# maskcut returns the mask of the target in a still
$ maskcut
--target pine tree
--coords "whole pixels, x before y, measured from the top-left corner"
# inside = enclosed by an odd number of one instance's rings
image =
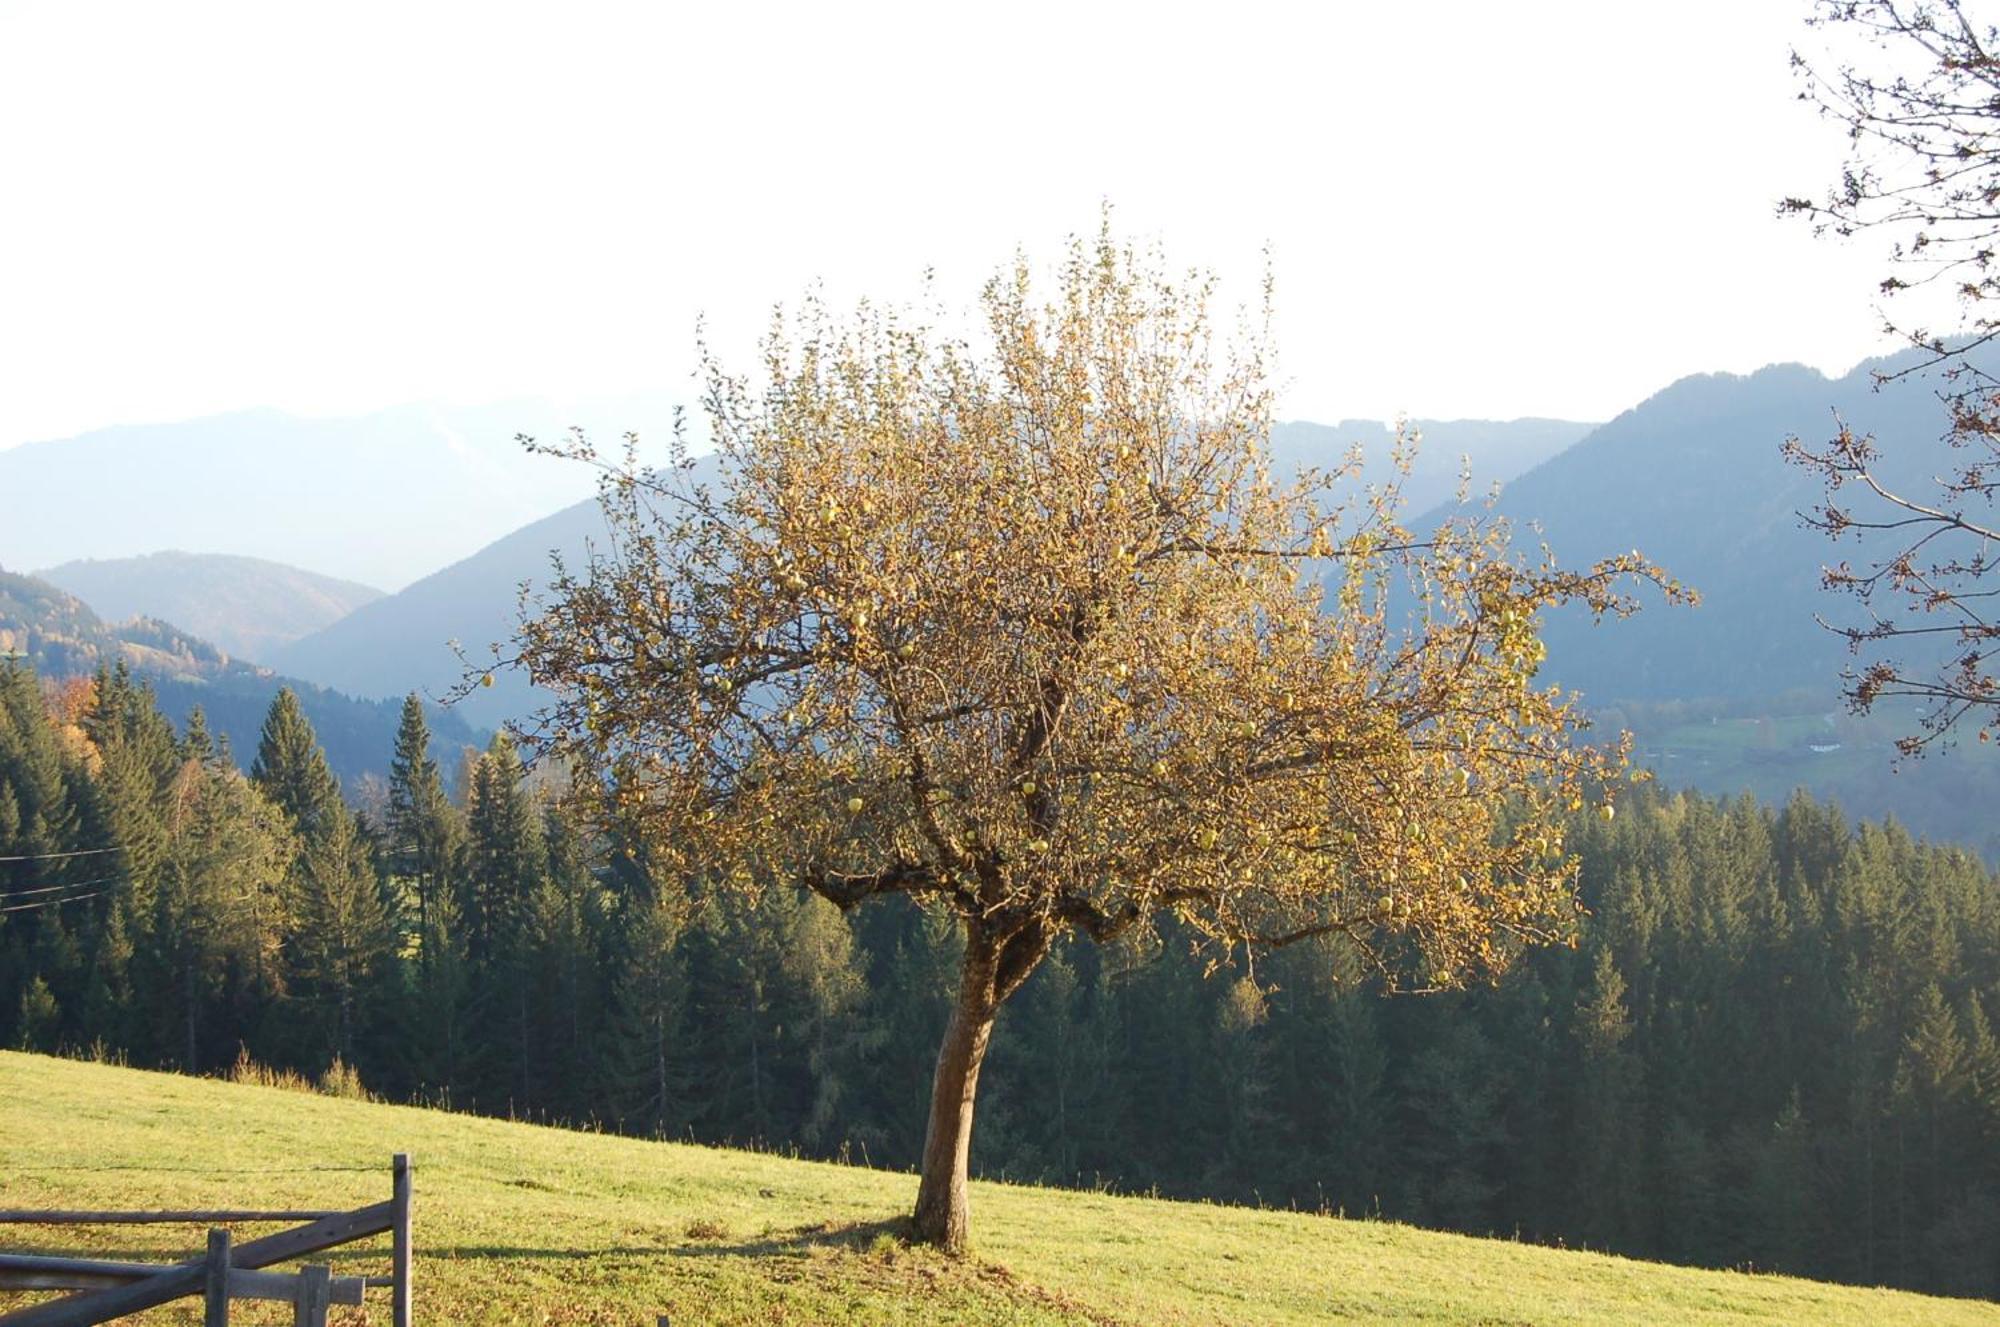
[[[532,972],[537,940],[534,932],[535,902],[545,876],[546,860],[539,815],[524,782],[524,770],[512,743],[503,732],[473,766],[467,809],[467,834],[459,909],[465,940],[474,1045],[470,1047],[481,1100],[493,1106],[506,1102],[523,1111],[533,1109],[540,1085],[540,1061],[534,1039]]]
[[[368,1010],[387,995],[384,965],[392,950],[392,936],[368,847],[352,816],[336,803],[319,816],[317,833],[302,843],[293,874],[293,927],[289,947],[299,994],[318,1028],[307,1060],[318,1065],[337,1057],[351,1067],[357,1064],[357,1037]]]
[[[777,966],[781,984],[782,1035],[803,1071],[802,1110],[796,1133],[806,1144],[824,1149],[840,1140],[855,1045],[847,1015],[859,1005],[864,995],[863,975],[857,963],[853,936],[844,914],[816,894],[793,894],[780,926]]]
[[[1392,1100],[1388,1082],[1390,1062],[1381,1027],[1379,1002],[1352,980],[1333,999],[1331,1032],[1335,1077],[1330,1086],[1334,1109],[1334,1131],[1329,1139],[1338,1178],[1337,1198],[1345,1209],[1356,1214],[1377,1210],[1383,1197],[1389,1162]]]
[[[279,951],[288,920],[285,884],[298,849],[287,816],[238,774],[188,761],[172,785],[168,835],[160,876],[139,961],[148,976],[147,1006],[155,1013],[155,1052],[194,1073],[248,1032],[242,1026],[220,1027],[204,1038],[204,1015],[229,983],[241,985],[257,1000],[270,1001],[285,989]]]
[[[1438,1012],[1431,1015],[1443,1020],[1411,1063],[1403,1100],[1411,1122],[1404,1158],[1411,1171],[1400,1205],[1420,1221],[1470,1233],[1493,1229],[1492,1206],[1498,1190],[1491,1178],[1493,1155],[1507,1143],[1499,1104],[1495,1049],[1475,1021]]]
[[[1659,1137],[1654,1195],[1658,1230],[1654,1246],[1667,1260],[1685,1264],[1712,1264],[1727,1260],[1719,1246],[1721,1197],[1715,1148],[1697,1127],[1677,1115],[1668,1120]]]
[[[421,699],[413,692],[404,701],[391,764],[386,825],[390,874],[414,894],[419,961],[428,965],[436,926],[435,913],[451,885],[451,866],[463,837],[437,764],[429,752],[430,736]]]
[[[66,1010],[74,1029],[85,976],[80,947],[69,939],[78,928],[88,935],[105,911],[109,872],[98,868],[98,859],[63,855],[103,844],[89,841],[83,813],[90,794],[81,762],[63,750],[33,674],[15,662],[0,662],[0,860],[0,904],[0,1045],[20,1040],[50,1047],[63,1036],[57,1010]]]
[[[1575,1169],[1572,1224],[1592,1247],[1628,1249],[1637,1231],[1632,1205],[1639,1195],[1637,1180],[1640,1140],[1639,1067],[1625,1044],[1633,1031],[1624,1000],[1626,987],[1607,946],[1596,947],[1590,987],[1576,1010],[1572,1031],[1579,1059],[1572,1147]]]
[[[1820,1176],[1814,1132],[1805,1115],[1799,1092],[1793,1091],[1751,1157],[1747,1202],[1748,1229],[1744,1232],[1754,1263],[1759,1269],[1808,1275],[1818,1245],[1815,1238],[1822,1215]]]
[[[59,1006],[46,981],[38,974],[30,978],[20,999],[13,1045],[20,1050],[47,1052],[54,1051],[60,1019]]]
[[[686,964],[679,948],[691,911],[685,893],[677,889],[649,889],[626,895],[622,906],[617,945],[620,950],[614,988],[616,1014],[611,1099],[625,1130],[655,1137],[673,1136],[690,1118],[684,1094],[689,1049],[683,1044],[682,1027],[688,1001]]]
[[[217,746],[209,730],[204,710],[199,704],[190,710],[180,744],[180,751],[184,759],[194,760],[205,764],[214,762],[217,758]]]
[[[287,814],[303,839],[312,840],[329,827],[341,807],[339,789],[314,732],[291,688],[280,688],[269,709],[260,734],[257,754],[251,769],[251,779],[264,794]]]
[[[535,1020],[545,1062],[544,1108],[565,1120],[596,1119],[602,1112],[603,1029],[596,1013],[607,1003],[604,932],[610,902],[592,867],[593,855],[590,845],[559,803],[551,802],[544,807],[543,832],[546,860],[543,878],[533,897],[527,940],[533,952]]]
[[[158,712],[150,687],[135,679],[122,661],[116,668],[99,672],[93,682],[92,698],[82,718],[82,732],[98,762],[96,809],[100,835],[119,851],[105,863],[122,877],[122,896],[131,917],[150,912],[153,892],[166,853],[168,816],[182,762],[171,726]]]

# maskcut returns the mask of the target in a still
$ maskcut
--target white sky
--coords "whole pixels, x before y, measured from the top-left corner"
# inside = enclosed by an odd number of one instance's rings
[[[770,307],[820,277],[832,296],[911,297],[924,266],[965,299],[1018,242],[1046,255],[1111,199],[1122,227],[1222,273],[1227,296],[1253,299],[1262,245],[1276,249],[1287,417],[1609,417],[1685,373],[1799,359],[1837,372],[1879,348],[1870,256],[1772,215],[1779,195],[1820,192],[1834,176],[1843,140],[1794,98],[1786,54],[1806,33],[1804,0],[1522,3],[808,5],[5,3],[0,9],[0,446],[120,422],[178,419],[258,404],[331,415],[407,401],[684,390],[698,311],[724,349],[747,360]]]

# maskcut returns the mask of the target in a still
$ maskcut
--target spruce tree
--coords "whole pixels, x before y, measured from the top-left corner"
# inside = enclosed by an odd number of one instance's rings
[[[240,1023],[210,1024],[227,1008],[270,1003],[285,991],[281,949],[289,918],[286,882],[298,849],[288,817],[241,775],[188,760],[171,786],[171,815],[159,881],[136,959],[143,974],[145,1006],[153,1013],[153,1054],[194,1073],[228,1054],[252,1030]]]
[[[357,1064],[357,1036],[369,1012],[387,996],[384,966],[394,946],[369,849],[353,818],[337,803],[320,818],[318,833],[302,843],[294,873],[294,924],[289,949],[300,995],[318,1027],[309,1062],[320,1064],[335,1056],[351,1067]]]
[[[420,963],[429,964],[440,899],[451,886],[450,871],[461,833],[437,764],[430,754],[430,735],[422,702],[414,691],[404,701],[390,769],[387,821],[389,871],[393,879],[404,883],[414,897]]]
[[[528,1109],[536,1102],[542,1068],[534,1037],[532,970],[536,956],[535,909],[547,866],[539,813],[525,784],[522,764],[511,740],[503,732],[473,766],[467,808],[467,833],[460,903],[469,969],[469,993],[479,1044],[474,1050],[482,1100]]]
[[[689,1119],[686,1098],[690,1053],[681,1029],[688,1005],[687,969],[680,947],[692,909],[684,892],[678,889],[647,890],[624,897],[615,944],[618,954],[613,996],[616,1013],[610,1055],[611,1101],[624,1130],[654,1137],[672,1136]]]
[[[281,687],[266,714],[251,772],[252,782],[289,817],[302,837],[312,839],[326,829],[340,808],[339,789],[315,734],[291,688]]]
[[[1639,1067],[1626,1044],[1633,1030],[1625,1003],[1625,983],[1607,946],[1598,946],[1593,955],[1591,983],[1575,1013],[1572,1030],[1579,1062],[1571,1146],[1577,1180],[1571,1191],[1573,1206],[1570,1223],[1592,1247],[1623,1250],[1632,1247],[1636,1214],[1630,1205],[1636,1200],[1641,1122]]]

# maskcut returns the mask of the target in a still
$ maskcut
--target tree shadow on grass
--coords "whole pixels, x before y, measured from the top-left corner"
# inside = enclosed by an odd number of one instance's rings
[[[884,1236],[900,1247],[909,1243],[910,1223],[906,1216],[872,1221],[815,1223],[730,1243],[724,1227],[697,1222],[678,1240],[591,1247],[538,1247],[495,1244],[436,1244],[417,1241],[418,1257],[465,1260],[566,1259],[621,1257],[729,1257],[762,1258],[809,1255],[818,1250],[862,1254],[881,1251]],[[116,1245],[21,1241],[19,1247],[9,1243],[4,1251],[63,1257],[170,1264],[201,1260],[205,1251],[196,1244]],[[307,1256],[306,1260],[338,1264],[382,1260],[389,1251],[364,1245],[325,1249]]]
[[[492,1244],[419,1246],[419,1255],[451,1259],[557,1259],[617,1257],[666,1257],[689,1258],[726,1257],[758,1258],[793,1257],[824,1251],[864,1254],[880,1250],[885,1237],[900,1247],[909,1242],[910,1224],[907,1216],[871,1221],[814,1223],[748,1240],[729,1242],[725,1236],[690,1234],[677,1243],[616,1245],[590,1248],[525,1247]]]

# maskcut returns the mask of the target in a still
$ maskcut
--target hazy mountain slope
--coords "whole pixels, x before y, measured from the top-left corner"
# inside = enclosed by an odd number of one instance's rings
[[[1453,499],[1459,484],[1462,460],[1467,463],[1472,495],[1481,496],[1495,483],[1504,483],[1579,441],[1598,426],[1586,423],[1531,418],[1509,421],[1412,421],[1410,426],[1421,440],[1402,488],[1407,512],[1422,512]],[[1395,439],[1394,426],[1379,421],[1348,420],[1332,425],[1292,420],[1276,425],[1272,435],[1273,458],[1281,469],[1295,470],[1307,465],[1325,468],[1339,464],[1353,445],[1362,445],[1361,483],[1383,483],[1395,476],[1390,454]]]
[[[122,661],[152,684],[163,712],[180,725],[195,706],[202,707],[212,730],[228,738],[241,765],[250,761],[266,711],[281,685],[294,688],[338,775],[351,782],[366,773],[387,771],[400,712],[399,700],[361,700],[233,660],[214,647],[164,622],[142,618],[110,626],[77,597],[45,581],[0,570],[0,658],[21,656],[45,679],[86,676]],[[458,715],[434,711],[430,718],[439,754],[478,740],[479,735]]]
[[[1813,620],[1816,613],[1845,620],[1849,607],[1819,590],[1821,568],[1840,558],[1863,559],[1867,548],[1850,540],[1838,550],[1799,520],[1821,495],[1814,477],[1783,462],[1779,448],[1790,433],[1816,441],[1833,431],[1835,415],[1893,445],[1892,465],[1917,484],[1936,460],[1942,422],[1933,384],[1907,381],[1875,391],[1871,363],[1835,380],[1799,365],[1772,366],[1747,376],[1716,374],[1686,378],[1591,433],[1586,439],[1505,485],[1497,510],[1515,521],[1518,539],[1532,541],[1536,529],[1566,564],[1578,564],[1636,548],[1700,591],[1704,603],[1693,609],[1650,608],[1631,619],[1593,627],[1580,614],[1558,614],[1549,626],[1547,678],[1581,689],[1595,703],[1753,697],[1809,688],[1834,703],[1846,646]],[[1441,509],[1418,523],[1420,529],[1445,514]]]
[[[139,616],[166,620],[240,658],[266,661],[280,646],[333,623],[357,608],[382,596],[381,590],[261,559],[226,554],[195,554],[172,551],[131,558],[74,561],[33,574],[79,597],[102,617],[113,622]]]
[[[1854,621],[1853,605],[1820,589],[1821,567],[1838,560],[1867,561],[1869,546],[1851,539],[1836,548],[1797,516],[1823,496],[1815,478],[1783,462],[1779,449],[1789,433],[1817,442],[1834,430],[1836,414],[1883,444],[1887,473],[1911,492],[1924,492],[1944,453],[1935,382],[1902,382],[1875,391],[1870,363],[1836,379],[1798,365],[1773,366],[1747,376],[1704,375],[1679,381],[1504,487],[1497,506],[1532,548],[1535,528],[1567,565],[1637,548],[1703,594],[1695,608],[1669,608],[1653,600],[1635,617],[1595,624],[1573,610],[1551,615],[1544,679],[1578,689],[1608,729],[1630,728],[1638,739],[1638,758],[1672,785],[1780,802],[1798,787],[1834,801],[1857,817],[1895,816],[1923,835],[1968,844],[2000,862],[2000,839],[1986,810],[2000,792],[2000,753],[1973,744],[1897,768],[1893,742],[1917,727],[1909,707],[1885,706],[1864,720],[1845,713],[1840,673],[1853,662],[1844,642],[1815,620]],[[1440,509],[1415,524],[1422,530],[1444,514]]]
[[[584,502],[505,537],[474,555],[277,652],[271,662],[287,671],[357,695],[396,696],[414,687],[439,696],[460,680],[463,668],[447,643],[456,638],[475,656],[485,658],[487,647],[510,637],[517,619],[518,589],[523,582],[546,582],[551,549],[574,559],[603,528],[594,502]],[[1439,501],[1455,490],[1461,453],[1471,453],[1478,483],[1504,479],[1588,432],[1591,425],[1549,420],[1421,422],[1427,444],[1410,478],[1409,491]],[[1280,468],[1338,465],[1353,444],[1363,443],[1367,466],[1363,481],[1386,479],[1390,426],[1375,421],[1348,421],[1332,426],[1292,421],[1274,429],[1273,452]],[[526,679],[503,672],[492,689],[482,689],[458,703],[470,721],[483,725],[523,717],[536,706]]]
[[[0,565],[52,566],[82,558],[123,558],[167,548],[199,549],[258,557],[393,590],[591,492],[594,474],[585,466],[523,452],[514,435],[525,432],[553,440],[574,422],[611,436],[630,429],[662,434],[670,414],[663,403],[635,400],[563,407],[533,401],[474,408],[410,406],[347,419],[303,419],[264,409],[180,423],[122,427],[0,451]]]
[[[591,540],[603,541],[604,527],[599,505],[592,498],[524,527],[468,557],[277,651],[272,662],[284,670],[355,695],[389,697],[417,690],[439,699],[461,680],[464,668],[450,643],[458,640],[470,659],[488,660],[493,646],[509,639],[517,622],[520,585],[547,582],[552,550],[579,560]],[[537,706],[532,690],[519,672],[501,671],[492,688],[478,690],[453,706],[469,722],[485,727],[525,716]]]

